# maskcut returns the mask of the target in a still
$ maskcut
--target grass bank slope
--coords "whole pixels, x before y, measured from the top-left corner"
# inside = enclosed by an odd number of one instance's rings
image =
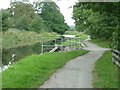
[[[1,48],[9,48],[21,46],[31,45],[37,43],[35,42],[40,42],[41,41],[41,37],[54,37],[54,36],[59,34],[52,32],[44,32],[38,33],[30,31],[20,30],[15,30],[9,29],[11,30],[8,30],[4,32],[3,31],[2,40],[2,45],[3,47]]]
[[[63,66],[66,62],[76,57],[84,54],[88,52],[89,51],[83,50],[72,50],[74,51],[64,52],[47,53],[40,55],[36,55],[36,54],[25,58],[19,61],[11,67],[2,73],[3,77],[2,80],[3,78],[3,88],[36,88],[43,84],[45,80],[47,80],[53,72],[54,72],[59,68]]]
[[[93,73],[95,77],[93,84],[94,87],[97,88],[118,88],[118,70],[116,66],[112,63],[112,55],[111,51],[106,51],[100,59],[99,58],[95,65],[95,71],[94,69]]]

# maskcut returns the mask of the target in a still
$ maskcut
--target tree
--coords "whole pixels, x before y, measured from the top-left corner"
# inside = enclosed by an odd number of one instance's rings
[[[30,30],[37,32],[41,32],[47,30],[47,28],[44,24],[44,22],[42,18],[40,16],[36,15],[34,19],[32,21],[29,27]]]
[[[1,9],[2,15],[2,30],[5,31],[7,30],[10,23],[8,21],[11,15],[9,10],[7,9]]]
[[[15,26],[14,27],[18,29],[24,30],[23,29],[25,30],[29,30],[29,25],[32,20],[29,16],[26,15],[15,19],[15,24],[14,22]]]
[[[11,7],[9,9],[12,15],[12,17],[13,18],[9,19],[13,21],[13,25],[10,25],[14,28],[20,29],[23,30],[21,29],[28,30],[29,30],[29,25],[32,20],[36,14],[35,15],[35,10],[32,5],[28,3],[23,3],[28,1],[26,0],[23,1],[25,2],[13,2],[11,3]]]
[[[37,12],[36,14],[35,12],[35,8],[29,3],[24,3],[29,1],[24,0],[24,2],[13,2],[12,1],[10,10],[14,21],[13,20],[14,24],[13,27],[16,28],[21,29],[22,31],[22,29],[26,30],[39,32],[44,29],[43,27],[47,28],[46,27],[44,24],[44,22],[40,15],[38,16]]]
[[[65,23],[64,16],[60,13],[60,9],[59,8],[55,3],[51,1],[52,2],[43,2],[37,3],[39,2],[35,3],[34,4],[35,8],[38,14],[42,17],[45,22],[45,25],[48,27],[49,31],[52,31],[62,34],[68,29],[67,23],[66,25]],[[67,29],[66,28],[67,26]]]
[[[77,2],[75,6],[74,4],[73,17],[74,21],[75,19],[76,29],[80,31],[84,31],[88,34],[92,36],[91,37],[95,38],[99,38],[107,40],[111,40],[112,35],[115,30],[117,29],[118,23],[117,24],[118,20],[118,13],[119,15],[118,11],[117,6],[118,8],[119,3],[108,3],[100,2],[102,3],[94,2],[89,3],[87,2],[78,2],[78,4]]]
[[[3,19],[3,26],[4,30],[7,30],[9,28],[16,28],[22,30],[34,31],[38,32],[45,31],[48,29],[48,31],[52,31],[62,34],[67,30],[68,30],[69,27],[68,26],[65,22],[64,17],[60,12],[60,10],[58,6],[53,2],[36,2],[32,5],[33,4],[30,4],[28,0],[21,0],[23,1],[19,1],[13,2],[11,3],[11,7],[6,10],[3,11],[4,17],[3,15],[2,21]]]
[[[35,14],[35,10],[31,4],[22,2],[12,2],[11,5],[10,9],[11,13],[12,14],[14,18],[18,18],[26,15],[32,17],[30,18],[34,18]]]

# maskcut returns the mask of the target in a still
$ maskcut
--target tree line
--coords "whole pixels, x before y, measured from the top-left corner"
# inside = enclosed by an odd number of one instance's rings
[[[54,32],[58,32],[56,33],[62,34],[67,30],[69,29],[69,26],[65,23],[64,16],[61,14],[60,9],[55,3],[51,1],[52,2],[33,2],[33,4],[29,3],[29,1],[27,1],[27,2],[23,0],[24,1],[19,1],[13,2],[10,4],[10,8],[6,9],[2,9],[1,12],[2,10],[2,30],[5,31],[9,29],[7,28],[16,28],[21,30],[34,31],[39,33],[45,31]]]
[[[119,36],[120,34],[119,25],[120,27],[119,23],[120,11],[119,13],[120,7],[120,3],[118,2],[78,2],[78,4],[77,2],[75,6],[74,4],[73,17],[74,21],[75,19],[76,29],[76,30],[85,32],[91,36],[93,38],[98,38],[104,40],[112,41],[114,42],[113,44],[113,48],[119,48],[120,50],[120,41]]]

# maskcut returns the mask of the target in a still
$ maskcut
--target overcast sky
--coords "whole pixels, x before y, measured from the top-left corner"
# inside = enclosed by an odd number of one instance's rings
[[[74,25],[74,20],[70,17],[72,17],[72,14],[73,8],[68,8],[74,5],[76,1],[77,2],[79,0],[51,0],[54,1],[60,8],[61,13],[64,15],[66,23],[69,25]],[[0,8],[4,8],[5,9],[9,7],[10,5],[10,0],[0,0]],[[34,0],[30,0],[30,2],[36,1]]]

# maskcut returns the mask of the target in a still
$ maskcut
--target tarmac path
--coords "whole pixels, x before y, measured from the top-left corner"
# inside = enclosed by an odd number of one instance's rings
[[[87,46],[86,48],[82,48],[87,50],[91,51],[86,54],[78,57],[70,61],[64,66],[58,70],[52,75],[51,75],[50,79],[49,79],[41,86],[39,87],[42,88],[93,88],[92,83],[92,72],[94,69],[95,61],[96,63],[97,59],[101,57],[104,52],[105,51],[110,49],[100,47],[88,41],[85,41],[85,43]]]

